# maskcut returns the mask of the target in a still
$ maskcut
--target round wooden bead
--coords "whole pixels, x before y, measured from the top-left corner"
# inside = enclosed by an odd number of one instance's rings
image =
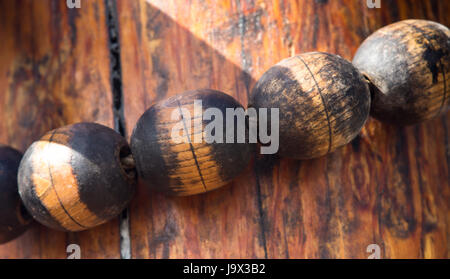
[[[20,166],[18,175],[19,193],[27,209],[34,218],[41,223],[51,228],[68,231],[81,231],[101,224],[116,216],[124,210],[134,194],[136,177],[128,145],[124,138],[110,128],[94,123],[78,123],[53,130],[44,135],[41,139],[33,143],[26,152]]]
[[[23,233],[29,226],[32,220],[31,216],[27,212],[22,203],[18,193],[17,176],[19,166],[22,154],[16,150],[6,146],[0,145],[0,245],[14,239]]]
[[[222,186],[229,182],[246,168],[251,158],[254,145],[246,143],[226,143],[225,139],[226,129],[225,116],[227,108],[243,108],[234,98],[218,91],[207,89],[184,92],[183,93],[156,104],[149,108],[141,117],[137,123],[131,138],[131,145],[132,153],[135,158],[137,171],[144,184],[150,187],[173,195],[184,196],[207,192]],[[195,136],[203,133],[210,120],[205,120],[202,115],[209,108],[218,108],[223,115],[223,143],[217,142],[208,143],[203,139],[195,140]],[[172,132],[180,124],[185,125],[184,140],[174,140]],[[201,110],[194,111],[195,101],[202,101]],[[191,117],[190,121],[180,113],[184,110],[188,111]],[[195,121],[199,121],[197,125],[201,130],[195,129]],[[234,125],[235,130],[238,125]]]
[[[359,48],[352,62],[371,82],[372,100],[371,114],[375,117],[386,122],[404,125],[416,123],[436,116],[448,110],[450,99],[450,32],[448,28],[435,22],[423,20],[405,20],[384,27],[375,32],[367,38]]]
[[[349,142],[357,135],[368,117],[370,104],[370,93],[367,83],[359,72],[351,63],[336,55],[319,52],[310,52],[285,59],[269,69],[258,81],[252,91],[250,106],[257,108],[279,108],[279,156],[299,159],[308,159],[324,155]]]

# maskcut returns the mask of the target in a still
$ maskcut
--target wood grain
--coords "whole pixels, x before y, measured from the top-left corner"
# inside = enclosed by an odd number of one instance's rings
[[[399,128],[370,119],[360,135],[350,144],[325,157],[307,161],[296,161],[271,157],[257,157],[254,169],[229,187],[201,196],[185,199],[174,199],[140,190],[139,198],[131,208],[133,257],[181,258],[193,257],[344,258],[367,258],[366,247],[373,243],[380,245],[382,258],[448,257],[448,202],[449,180],[448,129],[449,115],[440,118],[413,127]],[[363,39],[380,27],[405,18],[425,18],[449,25],[447,14],[450,9],[450,4],[440,1],[382,1],[382,9],[368,9],[363,1],[192,1],[188,4],[180,1],[137,1],[133,3],[118,0],[119,12],[126,122],[128,134],[142,112],[154,102],[184,90],[205,87],[211,87],[235,96],[245,105],[249,91],[257,79],[269,68],[282,59],[298,53],[316,51],[335,53],[350,60]],[[232,207],[243,202],[245,206]],[[150,203],[145,196],[151,194]],[[245,233],[241,228],[246,223]]]
[[[113,123],[112,100],[109,75],[109,56],[104,3],[100,1],[87,1],[83,3],[83,9],[68,9],[63,1],[39,1],[23,0],[17,1],[1,0],[0,5],[0,37],[2,41],[0,48],[0,84],[3,91],[0,95],[0,141],[23,151],[34,141],[51,129],[72,123],[84,121],[94,121],[111,127]],[[114,221],[89,231],[76,234],[68,234],[51,230],[37,224],[17,240],[0,246],[0,258],[67,258],[66,245],[73,243],[82,246],[81,257],[86,258],[119,258],[119,241],[118,222]]]
[[[212,192],[192,197],[167,197],[140,187],[130,210],[132,257],[140,258],[367,258],[366,246],[373,243],[380,245],[382,258],[448,258],[450,249],[449,233],[450,169],[449,139],[450,115],[415,126],[400,128],[370,119],[358,137],[348,145],[323,158],[304,161],[257,156],[254,161],[235,182]],[[350,61],[361,42],[376,29],[401,19],[416,18],[433,20],[449,26],[450,3],[446,1],[410,0],[382,1],[381,9],[368,9],[364,2],[355,0],[317,1],[300,0],[292,1],[273,0],[245,1],[117,0],[119,25],[125,128],[128,137],[141,114],[152,104],[182,91],[208,87],[231,95],[244,105],[254,84],[265,71],[282,59],[302,52],[319,51],[335,53]],[[114,123],[109,54],[104,1],[83,1],[81,10],[67,10],[62,1],[0,0],[0,83],[4,92],[0,95],[0,141],[24,151],[29,144],[53,128],[80,121],[95,121],[111,127]],[[0,258],[66,258],[66,244],[77,243],[82,247],[82,258],[119,258],[119,226],[115,221],[94,229],[76,234],[59,233],[37,225],[17,240],[0,246]]]
[[[425,141],[412,142],[414,137],[408,128],[394,128],[371,120],[365,127],[361,137],[357,138],[353,143],[322,159],[300,162],[296,165],[283,160],[270,163],[261,161],[257,164],[261,187],[263,210],[265,216],[264,225],[268,241],[267,248],[269,257],[314,257],[329,258],[368,257],[365,249],[369,243],[377,243],[382,249],[382,257],[389,258],[422,257],[432,254],[436,257],[447,257],[447,239],[440,244],[428,242],[426,247],[430,252],[424,252],[422,223],[422,208],[420,204],[423,194],[418,188],[418,170],[412,167],[409,162],[415,160],[429,160],[429,156],[417,157],[413,150],[429,150],[433,153],[446,150],[446,137],[429,138],[436,143],[428,146]],[[370,27],[371,19],[376,21],[374,28],[402,18],[398,14],[406,14],[410,17],[430,17],[447,25],[444,17],[436,18],[440,10],[449,8],[445,6],[434,6],[416,1],[413,5],[404,1],[394,1],[378,10],[368,10],[364,5],[338,1],[330,1],[326,3],[311,5],[318,15],[315,25],[318,36],[324,32],[331,35],[328,39],[317,40],[317,46],[309,45],[306,49],[316,47],[321,50],[339,54],[348,59],[365,36],[375,30]],[[448,160],[442,160],[438,167],[440,180],[434,186],[441,185],[448,189],[448,171],[445,166]],[[445,234],[446,219],[444,214],[439,219],[437,211],[433,216],[440,225],[429,233],[440,235]],[[292,43],[300,53],[305,51],[305,39]],[[428,122],[415,128],[421,130],[430,125],[445,132],[445,127]],[[255,53],[255,57],[264,55],[262,48],[254,44],[249,44],[251,49],[260,49],[261,53]],[[421,170],[422,177],[430,177],[434,175]],[[443,199],[443,203],[448,203],[448,199],[437,195],[434,199]],[[299,207],[297,212],[290,209],[292,204]],[[437,123],[448,120],[448,116],[442,120],[433,120]],[[447,205],[439,209],[444,212],[448,210]],[[372,131],[367,137],[367,131]],[[299,217],[298,211],[303,212]]]
[[[210,20],[206,21],[205,17],[225,19],[231,16],[232,11],[216,9],[210,4],[203,6],[193,2],[187,14],[186,6],[175,2],[118,1],[118,9],[120,28],[124,102],[127,131],[129,137],[137,120],[146,109],[155,102],[184,91],[205,88],[217,89],[233,96],[241,103],[246,105],[247,100],[249,77],[237,66],[224,57],[223,53],[210,47],[209,43],[196,35],[213,30],[204,28],[204,24],[221,24]],[[250,166],[234,183],[209,193],[196,196],[179,198],[169,197],[148,190],[143,187],[138,188],[137,198],[130,208],[132,249],[132,256],[138,258],[185,258],[189,257],[204,258],[224,257],[244,258],[265,257],[264,244],[260,228],[257,189],[254,175]],[[238,37],[229,37],[210,33],[209,39],[221,44],[232,46],[220,50],[235,54],[239,63],[240,42]],[[183,23],[197,27],[189,30],[172,19],[170,14],[165,13],[170,10],[174,13],[179,12]]]

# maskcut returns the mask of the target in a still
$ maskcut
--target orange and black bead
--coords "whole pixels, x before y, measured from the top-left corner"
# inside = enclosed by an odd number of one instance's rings
[[[27,209],[36,220],[49,227],[56,229],[70,231],[81,231],[101,224],[116,216],[125,209],[134,194],[136,177],[134,169],[134,162],[130,154],[129,146],[123,137],[110,128],[94,123],[80,123],[60,128],[49,132],[40,139],[32,144],[26,152],[20,166],[18,177],[20,195]]]
[[[147,110],[138,121],[131,138],[131,149],[136,162],[136,166],[139,177],[149,187],[174,195],[184,196],[207,192],[225,185],[242,172],[248,166],[255,145],[247,142],[240,143],[236,140],[232,143],[227,143],[225,137],[227,128],[225,116],[227,108],[232,109],[243,108],[233,97],[218,91],[206,89],[185,92],[154,105]],[[205,131],[205,127],[215,119],[205,120],[202,114],[209,108],[218,109],[224,116],[221,123],[222,142],[194,141],[195,134],[199,135]],[[184,141],[178,142],[173,138],[172,132],[175,125],[185,125]],[[177,114],[173,112],[187,110],[192,118],[188,121],[181,113]],[[195,113],[194,108],[196,100],[202,102],[202,109]],[[202,129],[197,132],[194,126],[194,121],[200,121],[198,126]],[[237,125],[234,125],[233,135],[237,134]]]
[[[358,70],[349,62],[339,56],[322,52],[309,52],[285,59],[272,67],[262,75],[254,87],[250,98],[249,105],[259,110],[261,108],[279,108],[279,156],[297,159],[309,159],[322,156],[351,141],[358,133],[368,118],[370,105],[370,94],[367,82]]]

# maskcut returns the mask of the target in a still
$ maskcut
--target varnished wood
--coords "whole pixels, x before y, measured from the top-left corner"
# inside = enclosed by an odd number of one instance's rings
[[[320,52],[309,52],[285,59],[273,66],[259,79],[253,89],[249,105],[259,110],[263,108],[279,110],[279,120],[277,124],[279,131],[279,143],[280,147],[277,156],[299,159],[309,159],[325,155],[350,142],[359,132],[369,116],[370,100],[369,86],[360,72],[349,62],[336,55]],[[275,131],[270,127],[270,135]]]
[[[169,257],[173,258],[196,257],[341,258],[366,258],[368,244],[379,244],[382,258],[447,258],[449,180],[447,147],[449,114],[416,127],[398,128],[370,119],[356,139],[328,156],[303,162],[264,156],[257,158],[253,173],[249,172],[232,185],[204,195],[181,200],[157,195],[150,202],[140,197],[131,207],[133,257]],[[382,1],[381,9],[368,9],[364,1],[192,1],[188,9],[177,1],[119,1],[119,19],[121,24],[123,80],[128,135],[141,113],[153,103],[184,90],[209,87],[233,94],[245,105],[250,90],[263,73],[279,61],[292,55],[312,51],[335,53],[350,61],[363,40],[382,26],[405,18],[426,18],[449,26],[448,15],[450,4],[445,1]],[[236,199],[247,201],[244,208]],[[140,187],[139,192],[143,195],[149,192]]]
[[[420,20],[404,20],[379,29],[367,38],[358,49],[353,60],[354,65],[370,80],[373,100],[371,112],[373,116],[388,123],[407,124],[414,124],[443,114],[448,110],[450,102],[449,86],[450,82],[450,30],[443,25],[432,21]]]
[[[358,137],[350,144],[323,158],[303,162],[286,159],[260,157],[231,185],[203,195],[183,198],[167,197],[140,186],[130,211],[132,256],[138,258],[186,257],[265,258],[367,258],[366,247],[372,243],[380,245],[382,258],[448,258],[449,157],[447,152],[450,117],[446,115],[417,126],[399,128],[370,119]],[[349,0],[323,1],[190,1],[190,5],[176,0],[129,1],[117,0],[118,6],[125,122],[128,137],[141,114],[154,103],[179,92],[201,88],[212,88],[229,93],[245,106],[251,89],[261,75],[280,60],[298,53],[321,51],[338,54],[347,60],[351,59],[362,41],[377,29],[399,20],[410,18],[428,19],[449,26],[450,3],[446,1],[383,1],[380,9],[368,9],[364,1]],[[69,11],[60,4],[52,4],[48,1],[13,1],[1,0],[0,38],[7,38],[0,46],[0,82],[5,93],[0,95],[0,140],[23,151],[47,131],[65,124],[81,121],[96,121],[112,127],[108,58],[103,1],[83,1],[82,10]],[[111,222],[98,228],[81,233],[67,235],[36,226],[13,242],[0,246],[0,257],[64,258],[66,244],[80,243],[83,257],[111,258],[118,257],[119,238],[117,222]],[[52,66],[71,44],[71,34],[76,34],[70,57],[62,66],[63,71],[46,71],[44,75],[30,69],[50,69],[38,62],[48,53]],[[51,14],[60,15],[60,24],[51,24]],[[90,73],[91,82],[82,82],[83,73]],[[13,79],[13,72],[29,73]],[[27,68],[22,61],[30,61]]]
[[[87,121],[92,121],[112,127],[114,125],[112,107],[112,96],[110,82],[109,56],[104,1],[84,1],[82,10],[68,9],[63,1],[44,0],[40,1],[26,0],[0,0],[0,37],[2,42],[0,46],[0,83],[2,90],[0,97],[0,142],[11,146],[23,152],[36,140],[50,130],[72,123]],[[30,229],[17,239],[0,246],[0,258],[67,258],[66,248],[70,244],[80,244],[82,258],[119,258],[120,254],[118,249],[120,239],[117,221],[112,221],[94,229],[78,233],[70,234],[49,229],[35,222]]]
[[[122,75],[124,98],[124,112],[128,137],[130,136],[137,121],[151,105],[184,91],[202,88],[210,88],[230,94],[245,107],[251,78],[240,68],[240,40],[236,29],[228,35],[220,34],[222,24],[232,19],[235,27],[237,26],[235,2],[222,3],[224,9],[211,2],[201,6],[197,3],[192,3],[189,14],[185,6],[173,1],[117,1],[121,36]],[[186,197],[168,197],[141,185],[131,206],[130,213],[132,256],[136,258],[203,258],[223,257],[230,258],[265,258],[263,234],[260,229],[260,213],[258,207],[258,189],[251,165],[229,185],[202,195]],[[172,19],[178,11],[180,17],[176,20]],[[233,9],[224,8],[231,4]],[[206,18],[216,19],[209,22]],[[205,24],[212,24],[207,29]],[[218,33],[212,32],[215,27]],[[197,21],[197,28],[193,27]]]

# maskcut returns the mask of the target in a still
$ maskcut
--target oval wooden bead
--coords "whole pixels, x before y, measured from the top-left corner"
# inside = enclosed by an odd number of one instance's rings
[[[22,234],[29,226],[32,220],[31,216],[27,212],[22,203],[18,193],[17,176],[19,166],[22,155],[19,151],[6,146],[0,145],[0,244],[2,244],[12,240]]]
[[[324,155],[349,142],[358,134],[368,117],[370,104],[370,95],[367,83],[359,72],[351,63],[336,55],[320,52],[310,52],[285,59],[269,69],[258,81],[252,91],[250,106],[257,108],[279,108],[279,156],[300,159],[308,159]]]
[[[136,177],[133,164],[127,163],[130,158],[130,149],[124,138],[110,128],[94,123],[78,123],[53,130],[44,135],[41,139],[33,143],[26,152],[20,166],[18,178],[20,195],[27,209],[36,220],[49,227],[56,229],[70,231],[81,231],[102,224],[121,213],[126,207],[134,194]]]
[[[207,89],[184,92],[183,93],[156,104],[149,108],[141,117],[137,123],[131,138],[131,149],[136,161],[136,166],[139,176],[147,186],[172,195],[184,196],[207,192],[225,185],[245,169],[251,158],[254,145],[246,143],[224,143],[215,142],[207,143],[204,139],[195,141],[195,135],[201,133],[210,122],[203,119],[202,114],[207,108],[218,108],[223,114],[223,134],[225,138],[225,118],[226,108],[243,108],[233,97],[218,91]],[[179,124],[186,125],[185,131],[191,127],[191,131],[184,134],[184,141],[178,142],[173,139],[172,130]],[[191,118],[190,122],[181,117],[180,113],[173,118],[174,111],[185,110],[189,111]],[[194,112],[194,100],[202,101],[202,109]],[[201,127],[202,131],[195,130],[194,121],[200,121],[197,127]]]
[[[450,32],[448,28],[435,22],[423,20],[405,20],[384,27],[376,31],[366,39],[356,52],[353,63],[371,82],[371,90],[373,95],[371,113],[375,117],[386,122],[404,125],[416,123],[436,116],[448,110],[450,102],[450,94],[449,90],[450,84]]]

